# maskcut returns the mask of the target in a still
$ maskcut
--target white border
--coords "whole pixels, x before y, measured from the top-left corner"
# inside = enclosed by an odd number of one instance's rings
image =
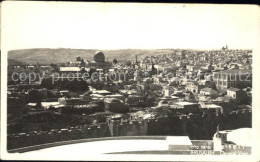
[[[220,155],[216,155],[210,156],[206,155],[200,156],[193,156],[185,155],[187,156],[179,155],[101,155],[99,156],[91,155],[86,159],[82,159],[79,157],[73,157],[73,152],[70,159],[63,159],[62,155],[58,155],[54,157],[51,156],[47,157],[34,157],[29,155],[25,156],[22,154],[13,154],[7,153],[6,148],[6,139],[7,123],[7,119],[5,114],[7,113],[6,108],[7,94],[6,96],[7,88],[7,78],[6,80],[7,72],[7,52],[5,48],[5,40],[8,39],[8,33],[5,33],[5,24],[1,24],[1,29],[2,33],[1,38],[2,42],[1,43],[2,50],[1,59],[1,159],[6,160],[126,160],[159,161],[171,161],[175,160],[182,161],[228,161],[243,161],[247,160],[254,161],[259,161],[260,157],[259,153],[260,151],[259,146],[260,130],[259,132],[260,124],[259,120],[260,108],[259,95],[260,77],[258,69],[260,69],[260,42],[259,40],[260,36],[260,32],[253,38],[255,42],[253,50],[253,132],[252,155],[248,156],[236,155],[225,155],[227,156]],[[260,30],[260,13],[259,6],[249,5],[247,6],[257,11],[258,15],[255,15],[255,23],[257,23]],[[2,18],[2,22],[6,21],[7,17],[5,17],[5,7],[1,12]],[[8,3],[7,1],[3,4]],[[213,5],[212,3],[208,5]]]

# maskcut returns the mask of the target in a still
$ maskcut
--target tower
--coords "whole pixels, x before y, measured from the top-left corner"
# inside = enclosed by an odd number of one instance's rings
[[[150,70],[154,71],[155,69],[153,61],[152,62],[152,69]]]

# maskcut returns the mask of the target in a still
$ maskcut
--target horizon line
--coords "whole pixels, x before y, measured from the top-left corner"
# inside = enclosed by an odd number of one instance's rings
[[[33,48],[24,48],[8,50],[7,52],[14,51],[22,50],[39,49],[64,49],[81,50],[101,50],[99,51],[106,50],[203,50],[207,51],[216,50],[221,50],[222,47],[225,47],[223,46],[220,48],[213,48],[209,49],[197,48],[106,48],[102,49],[94,48],[68,48],[64,47],[52,48],[45,47]],[[230,50],[253,50],[253,48],[230,48],[232,49],[227,49]]]

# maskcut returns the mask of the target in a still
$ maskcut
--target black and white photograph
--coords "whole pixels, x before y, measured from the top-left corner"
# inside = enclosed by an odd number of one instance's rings
[[[258,5],[218,4],[152,3],[86,2],[3,1],[1,7],[1,159],[6,160],[108,160],[181,161],[185,160],[200,161],[214,161],[222,159],[227,161],[242,160],[259,161],[259,110],[259,88],[260,82],[259,71],[260,9]]]

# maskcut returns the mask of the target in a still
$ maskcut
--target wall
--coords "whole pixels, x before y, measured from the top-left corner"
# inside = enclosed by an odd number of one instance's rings
[[[127,121],[120,120],[110,120],[108,123],[110,131],[112,137],[117,136],[137,136],[146,135],[147,133],[147,124],[148,124],[147,120],[141,120],[139,121],[135,120],[131,121],[125,120]]]
[[[224,116],[221,115],[217,116],[214,114],[208,114],[203,117],[200,115],[193,114],[195,115],[160,117],[155,119],[135,120],[131,121],[125,120],[108,120],[107,123],[102,123],[97,126],[86,126],[70,127],[69,129],[53,130],[49,132],[47,131],[25,133],[13,134],[9,134],[7,137],[7,150],[40,144],[49,143],[72,140],[81,139],[91,138],[108,137],[123,136],[127,136],[162,135],[179,135],[188,136],[192,140],[198,140],[196,139],[205,140],[211,140],[213,136],[216,131],[217,125],[220,124],[221,130],[234,129],[245,127],[251,127],[252,121],[252,115],[250,111],[242,111],[237,114],[227,114]]]
[[[63,141],[80,139],[89,138],[109,137],[110,135],[109,129],[107,124],[106,123],[102,123],[98,126],[94,126],[90,127],[86,126],[78,127],[72,127],[68,129],[54,130],[49,132],[45,131],[37,132],[24,133],[14,134],[8,135],[7,140],[7,150],[11,149],[18,148],[35,145],[47,143],[50,143]]]

